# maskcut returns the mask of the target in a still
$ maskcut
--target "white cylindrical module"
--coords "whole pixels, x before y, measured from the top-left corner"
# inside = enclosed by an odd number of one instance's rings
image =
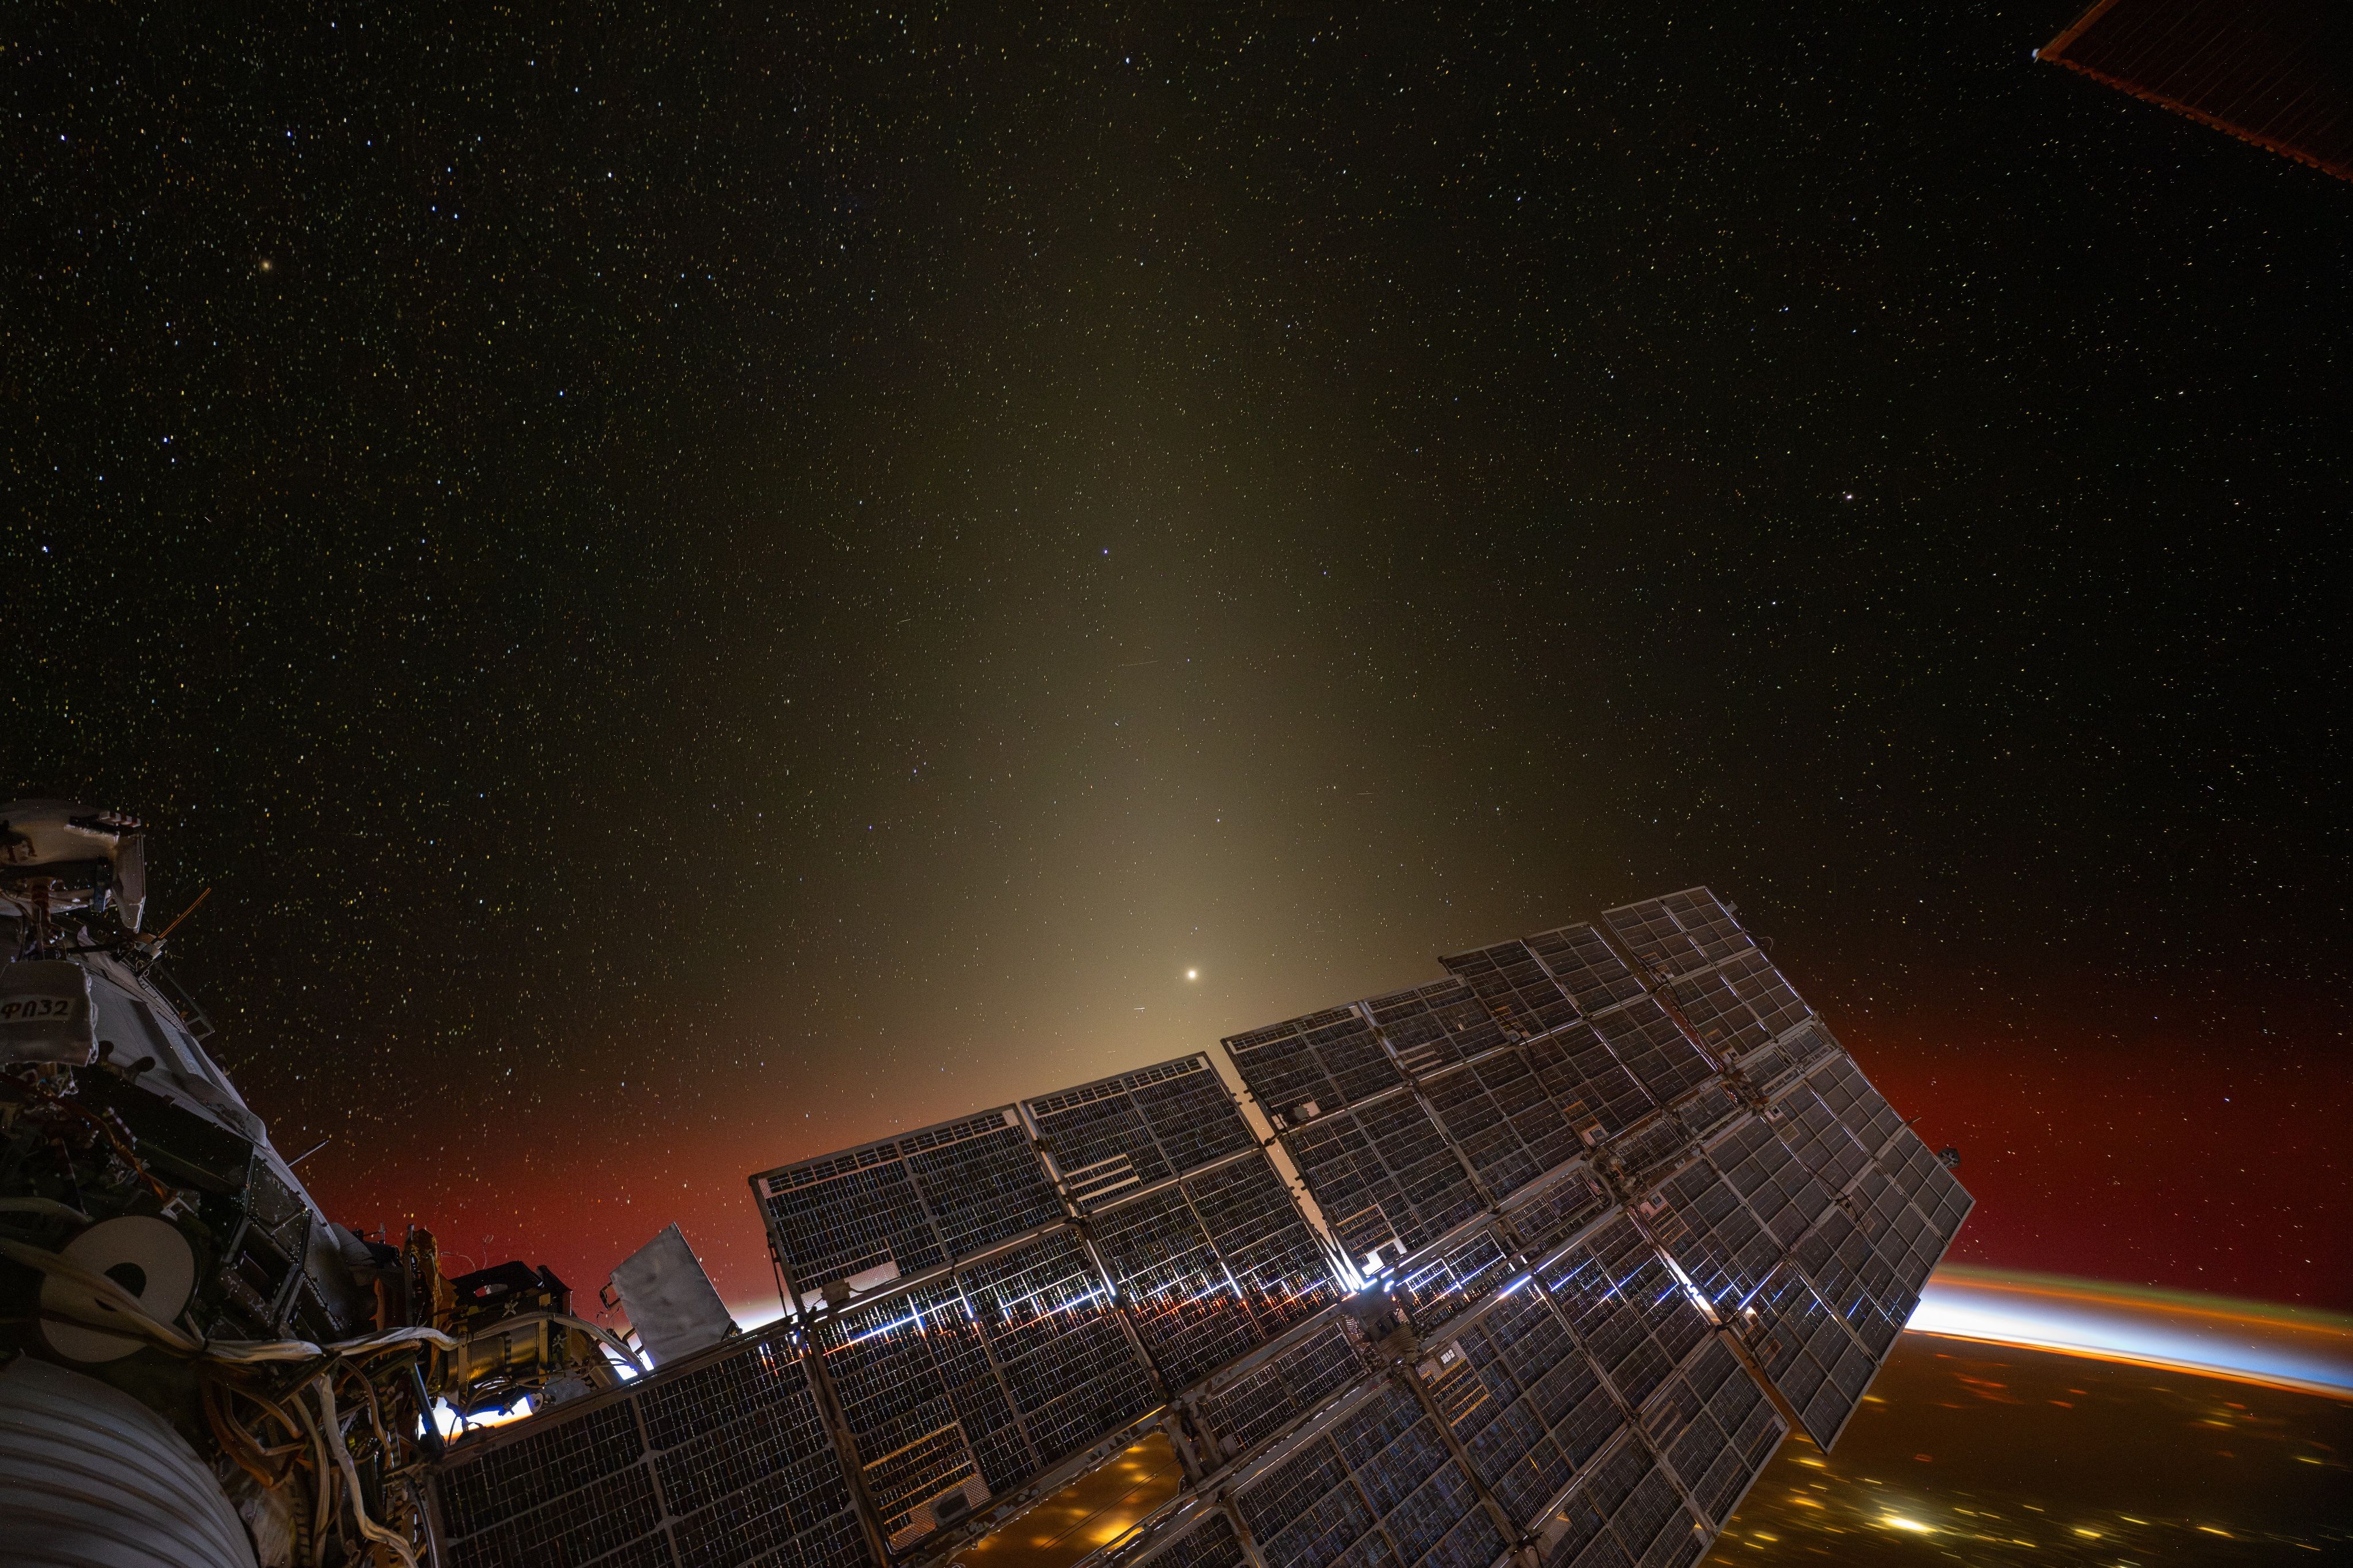
[[[218,1482],[180,1435],[152,1409],[106,1384],[26,1355],[0,1369],[0,1552],[12,1568],[257,1568],[252,1542]]]

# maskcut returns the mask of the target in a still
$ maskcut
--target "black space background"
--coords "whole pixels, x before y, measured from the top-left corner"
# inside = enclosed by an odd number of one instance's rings
[[[1082,8],[1047,18],[715,8],[16,7],[0,27],[6,786],[97,796],[156,821],[160,914],[216,886],[176,949],[245,1089],[321,1190],[359,1223],[421,1220],[588,1278],[677,1215],[736,1296],[765,1277],[744,1172],[1199,1046],[1227,1032],[1434,974],[1430,956],[1702,880],[1738,900],[1903,1109],[1968,1154],[1972,1258],[2348,1305],[2342,684],[2350,187],[2028,58],[2075,6]]]

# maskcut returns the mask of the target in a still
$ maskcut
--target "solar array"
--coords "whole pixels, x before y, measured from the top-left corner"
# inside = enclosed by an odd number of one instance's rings
[[[445,1563],[628,1568],[881,1568],[944,1557],[1151,1430],[1165,1431],[1186,1469],[1178,1497],[1103,1555],[1103,1568],[1493,1568],[1524,1549],[1550,1567],[1696,1562],[1793,1425],[1827,1447],[1849,1420],[1972,1201],[1878,1093],[1724,904],[1698,889],[1441,961],[1448,978],[1258,1029],[1222,1042],[1242,1095],[1207,1054],[1191,1056],[754,1176],[790,1312],[777,1327],[457,1449],[433,1479]]]

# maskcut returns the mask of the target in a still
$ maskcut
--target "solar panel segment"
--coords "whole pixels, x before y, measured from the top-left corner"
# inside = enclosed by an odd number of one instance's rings
[[[1633,1205],[1633,1213],[1647,1234],[1671,1258],[1719,1318],[1735,1310],[1757,1289],[1784,1256],[1782,1247],[1720,1172],[1704,1159],[1695,1159]]]
[[[1602,921],[1638,963],[1669,978],[1688,973],[1754,948],[1754,942],[1738,925],[1732,914],[1707,889],[1697,888],[1605,911]]]
[[[1214,1451],[1208,1464],[1214,1470],[1271,1438],[1366,1376],[1370,1363],[1357,1336],[1331,1313],[1322,1323],[1298,1333],[1262,1360],[1221,1374],[1187,1399],[1198,1425],[1209,1439]]]
[[[1592,1025],[1613,1054],[1658,1104],[1666,1104],[1715,1076],[1716,1070],[1655,999],[1647,996],[1597,1015]]]
[[[1709,1339],[1668,1380],[1643,1412],[1642,1430],[1665,1458],[1693,1505],[1712,1530],[1722,1530],[1788,1430],[1786,1422],[1721,1339]]]
[[[1579,1011],[1588,1016],[1607,1007],[1628,1002],[1644,994],[1644,988],[1623,960],[1592,924],[1578,923],[1527,937],[1525,945],[1572,998]]]
[[[1184,1388],[1286,1331],[1337,1299],[1327,1255],[1264,1160],[1253,1151],[1241,1158],[1111,1207],[1096,1216],[1094,1240],[1147,1351],[1168,1387]]]
[[[1537,1267],[1536,1275],[1547,1296],[1559,1305],[1573,1330],[1629,1409],[1639,1407],[1709,1333],[1709,1326],[1664,1261],[1622,1212]]]
[[[596,1563],[600,1568],[656,1564],[788,1561],[807,1568],[851,1568],[870,1561],[863,1531],[799,1348],[788,1331],[772,1330],[593,1399],[560,1408],[461,1447],[432,1478],[441,1561],[454,1568],[533,1563]]]
[[[1008,1106],[752,1177],[779,1263],[797,1291],[807,1295],[835,1280],[881,1282],[916,1274],[1062,1219],[1063,1207],[1015,1108]]]
[[[1358,1005],[1371,1020],[1397,1066],[1409,1076],[1419,1078],[1504,1044],[1504,1033],[1472,990],[1458,980],[1450,979],[1366,1000]]]
[[[1421,1081],[1418,1089],[1448,1137],[1465,1156],[1490,1200],[1504,1197],[1577,1155],[1584,1146],[1561,1106],[1547,1093],[1524,1050],[1505,1047]]]
[[[815,1332],[866,1482],[894,1549],[913,1543],[942,1521],[938,1500],[954,1490],[974,1508],[1152,1410],[1160,1401],[1150,1373],[1114,1313],[1110,1291],[1078,1235],[1064,1228],[961,1268],[946,1277],[817,1320]]]
[[[1581,1141],[1588,1143],[1616,1136],[1656,1110],[1659,1102],[1631,1075],[1589,1023],[1579,1021],[1529,1042],[1524,1050],[1539,1080]]]
[[[1610,1446],[1564,1500],[1548,1513],[1535,1541],[1542,1568],[1684,1568],[1704,1552],[1709,1538],[1706,1527],[1691,1514],[1679,1490],[1651,1447],[1630,1430]]]
[[[1503,1209],[1503,1221],[1518,1251],[1531,1258],[1546,1255],[1616,1201],[1588,1164],[1579,1160],[1548,1175],[1546,1179],[1518,1194]]]
[[[1517,1271],[1517,1261],[1495,1232],[1491,1220],[1483,1218],[1398,1268],[1389,1287],[1390,1297],[1404,1311],[1417,1332],[1427,1337],[1505,1285]]]
[[[1103,1560],[1124,1568],[1247,1568],[1248,1561],[1229,1513],[1221,1507],[1194,1500],[1177,1505],[1166,1519],[1154,1522],[1134,1541],[1119,1542]]]
[[[1382,1379],[1316,1420],[1238,1483],[1233,1495],[1267,1568],[1323,1568],[1335,1563],[1394,1564],[1398,1568],[1490,1568],[1504,1552],[1507,1540],[1419,1400],[1396,1383]]]
[[[1520,1533],[1531,1531],[1577,1475],[1626,1424],[1624,1415],[1594,1366],[1548,1302],[1524,1278],[1520,1287],[1503,1292],[1440,1343],[1430,1344],[1416,1368],[1473,1468]]]
[[[1301,1122],[1396,1089],[1403,1080],[1368,1018],[1351,1006],[1328,1010],[1227,1039],[1223,1045],[1247,1087],[1271,1117]]]
[[[1282,1142],[1335,1237],[1357,1264],[1377,1254],[1392,1262],[1436,1239],[1482,1207],[1469,1172],[1417,1097],[1402,1087],[1389,1095],[1285,1131]]]
[[[1056,1179],[1082,1211],[1112,1200],[1126,1190],[1157,1182],[1254,1146],[1256,1142],[1208,1057],[1198,1054],[1021,1102]]]
[[[1515,941],[1440,960],[1442,965],[1473,990],[1508,1037],[1530,1038],[1576,1020],[1578,1009],[1524,942]]]

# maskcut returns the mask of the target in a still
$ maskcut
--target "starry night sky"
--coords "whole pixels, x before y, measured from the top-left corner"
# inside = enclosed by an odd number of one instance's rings
[[[1980,1196],[1962,1258],[2351,1307],[2342,676],[2353,188],[2028,58],[2077,6],[1472,6],[1356,19],[1353,8],[1078,7],[1044,20],[690,7],[23,7],[0,35],[7,647],[3,785],[100,798],[157,824],[157,915],[216,889],[173,947],[248,1099],[327,1201],[356,1226],[427,1222],[462,1258],[545,1258],[581,1289],[675,1217],[738,1301],[769,1289],[748,1172],[1200,1047],[1227,1033],[1438,974],[1432,957],[1701,881],[1738,901],[1794,980]]]

